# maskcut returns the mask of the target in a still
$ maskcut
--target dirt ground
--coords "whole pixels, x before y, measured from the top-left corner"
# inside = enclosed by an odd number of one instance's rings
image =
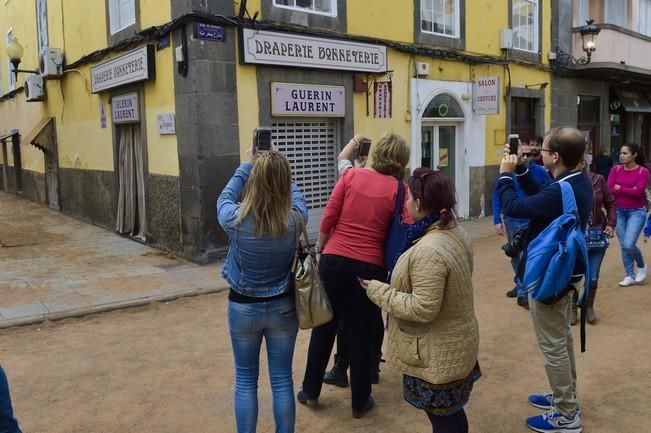
[[[16,412],[25,433],[140,433],[234,432],[232,409],[233,366],[226,324],[226,293],[182,299],[178,301],[25,328],[16,328],[0,332],[0,361],[9,376]],[[602,270],[602,286],[596,298],[600,324],[588,327],[588,352],[577,355],[578,387],[585,433],[632,433],[651,432],[647,404],[651,397],[651,314],[651,284],[620,289],[616,283],[622,276],[618,247],[611,246]],[[524,417],[541,413],[525,402],[529,393],[548,390],[541,359],[536,347],[529,314],[503,295],[512,286],[510,266],[498,247],[504,239],[495,236],[475,240],[475,300],[481,335],[480,362],[483,373],[467,407],[471,433],[525,432]],[[426,416],[401,400],[401,375],[383,366],[380,383],[373,391],[378,406],[366,417],[358,421],[351,418],[349,391],[325,385],[318,410],[297,406],[297,432],[430,432]],[[273,432],[268,374],[263,367],[260,382],[259,432]],[[309,332],[300,332],[295,357],[295,389],[301,384]],[[646,256],[651,258],[649,245],[641,244]]]

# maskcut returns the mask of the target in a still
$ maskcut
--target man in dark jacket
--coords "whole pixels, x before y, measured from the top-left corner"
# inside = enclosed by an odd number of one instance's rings
[[[544,165],[554,177],[553,183],[541,188],[532,179],[525,166],[518,165],[518,156],[505,154],[496,184],[504,212],[514,217],[526,218],[530,220],[523,260],[526,264],[526,249],[529,243],[555,219],[564,213],[561,189],[558,182],[564,181],[570,184],[574,193],[582,230],[586,227],[592,207],[593,192],[591,184],[585,173],[577,168],[584,158],[586,142],[583,134],[575,128],[562,127],[551,130],[547,135],[541,148]],[[576,392],[576,375],[572,337],[570,326],[573,292],[582,283],[585,273],[585,266],[578,260],[574,266],[573,278],[565,293],[557,297],[553,303],[545,303],[529,298],[530,309],[540,350],[544,359],[545,368],[552,392],[541,395],[531,395],[528,400],[533,406],[549,410],[545,414],[528,418],[526,422],[529,427],[538,432],[565,432],[580,433],[582,429]],[[517,180],[526,193],[527,197],[517,197],[514,184]],[[518,180],[512,174],[518,173]]]

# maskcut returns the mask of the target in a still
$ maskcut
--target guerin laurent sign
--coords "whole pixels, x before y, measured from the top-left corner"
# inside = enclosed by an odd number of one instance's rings
[[[117,124],[128,123],[134,123],[139,122],[140,118],[139,116],[138,95],[136,92],[112,97],[111,100],[113,123]]]
[[[96,66],[91,68],[91,73],[92,93],[96,93],[130,83],[151,79],[155,78],[154,46],[147,45],[140,48]]]
[[[378,73],[387,71],[387,54],[385,46],[361,43],[343,40],[320,38],[297,34],[252,30],[246,28],[242,30],[241,59],[243,63],[269,64],[298,67],[370,72]]]
[[[328,86],[305,84],[275,83],[271,83],[272,116],[308,116],[331,117],[341,117],[345,116],[345,88],[342,86]]]

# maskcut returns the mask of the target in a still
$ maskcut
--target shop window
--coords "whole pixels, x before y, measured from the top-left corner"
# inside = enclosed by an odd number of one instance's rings
[[[519,50],[530,52],[538,52],[539,32],[539,7],[538,0],[513,0],[512,5],[513,48]]]
[[[110,34],[113,35],[135,24],[136,24],[136,0],[108,0],[109,22]]]
[[[275,7],[298,10],[304,12],[332,16],[337,16],[337,11],[336,0],[273,0],[273,4]]]
[[[592,96],[579,96],[578,119],[578,123],[599,123],[600,115],[600,98]]]
[[[37,21],[38,43],[38,53],[40,54],[43,48],[48,46],[48,34],[47,11],[47,4],[46,0],[37,0],[36,5]]]
[[[459,0],[421,0],[420,5],[420,11],[421,31],[447,37],[459,38],[459,23],[460,19]]]
[[[450,95],[437,95],[428,105],[425,110],[422,117],[425,118],[463,118],[464,116],[463,111],[455,99],[450,96]]]
[[[10,60],[7,58],[8,72],[8,91],[16,90],[16,78],[13,72],[13,67]],[[14,35],[13,28],[11,28],[7,31],[6,38],[6,42],[7,46],[13,41]]]

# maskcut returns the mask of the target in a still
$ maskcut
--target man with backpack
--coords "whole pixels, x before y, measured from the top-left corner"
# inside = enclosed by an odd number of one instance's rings
[[[562,182],[569,184],[573,193],[581,231],[585,230],[592,207],[593,192],[589,179],[578,167],[584,158],[586,142],[582,133],[575,128],[561,127],[550,131],[545,138],[541,150],[544,164],[555,180],[550,184],[541,187],[534,182],[526,166],[520,164],[517,155],[505,154],[500,167],[500,173],[496,185],[504,212],[514,217],[526,218],[530,220],[526,237],[523,260],[527,263],[528,246],[559,217],[565,214]],[[526,425],[537,432],[581,433],[582,429],[576,392],[576,373],[570,319],[574,290],[582,286],[586,270],[583,262],[577,255],[571,263],[561,261],[562,266],[568,266],[569,283],[551,297],[540,301],[529,292],[529,304],[539,348],[543,356],[546,372],[551,389],[551,393],[529,396],[529,403],[538,408],[548,410],[545,414],[527,418]],[[518,198],[514,182],[518,182],[528,196]],[[527,266],[524,266],[522,278],[527,274]]]

